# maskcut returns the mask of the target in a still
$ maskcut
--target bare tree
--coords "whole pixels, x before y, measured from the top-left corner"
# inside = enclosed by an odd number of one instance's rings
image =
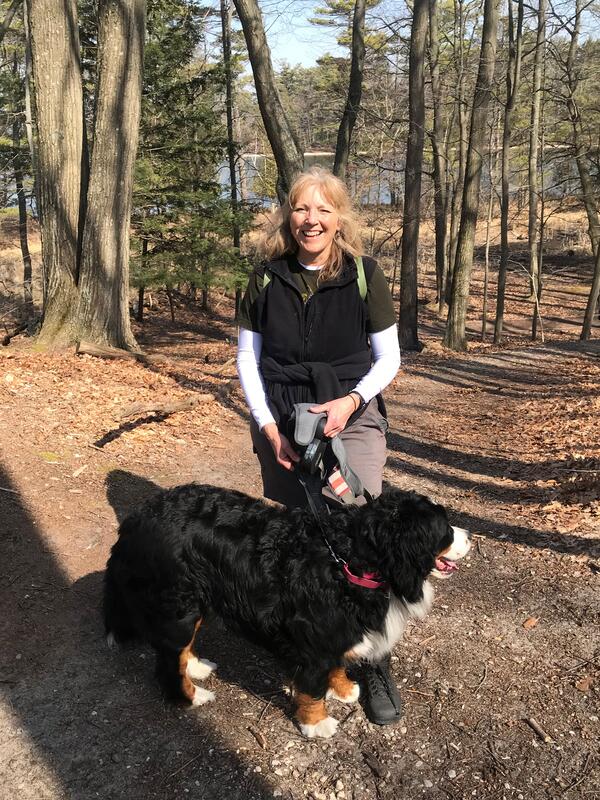
[[[354,10],[352,31],[351,62],[349,85],[347,99],[338,131],[333,172],[343,180],[345,179],[352,134],[356,121],[361,102],[365,54],[365,18],[366,0],[356,0]]]
[[[485,0],[481,50],[471,118],[470,131],[456,260],[453,274],[450,306],[444,341],[445,346],[455,350],[466,350],[466,317],[470,288],[470,281],[474,251],[474,241],[478,212],[480,185],[490,97],[493,84],[497,42],[498,0]]]
[[[586,152],[579,109],[576,97],[579,79],[575,61],[578,47],[582,13],[586,4],[583,0],[576,0],[575,7],[575,13],[565,68],[566,87],[567,91],[565,101],[571,124],[574,153],[580,180],[583,201],[588,221],[588,228],[593,254],[597,254],[600,243],[600,220],[598,213],[592,179],[586,157]]]
[[[129,237],[134,169],[137,147],[141,102],[145,24],[145,0],[99,0],[98,65],[94,127],[94,145],[92,151],[82,247],[77,324],[81,338],[92,341],[118,342],[120,346],[131,348],[136,345],[129,324],[128,301],[129,279]]]
[[[233,0],[242,26],[252,68],[258,103],[265,128],[278,170],[277,192],[282,202],[295,175],[303,169],[303,156],[282,104],[275,80],[270,52],[267,42],[261,13],[256,0]]]
[[[489,287],[491,226],[493,217],[494,203],[497,193],[499,150],[499,139],[500,117],[499,108],[495,106],[493,118],[489,133],[488,159],[489,175],[489,190],[486,229],[483,296],[482,313],[481,341],[485,341],[487,333],[488,301]]]
[[[582,329],[580,336],[580,341],[589,340],[591,337],[594,315],[597,313],[598,305],[600,298],[600,248],[598,248],[595,258],[594,271],[592,284],[586,307]]]
[[[444,127],[442,111],[442,89],[440,76],[439,55],[439,39],[437,9],[437,0],[429,0],[429,62],[431,78],[433,113],[433,128],[430,135],[432,145],[435,219],[435,240],[436,286],[437,300],[440,311],[443,305],[444,291],[444,282],[446,271],[447,198],[446,187],[446,163],[444,143]]]
[[[232,229],[232,244],[239,252],[240,244],[240,227],[237,219],[238,205],[238,193],[236,169],[236,150],[234,134],[234,123],[233,84],[231,54],[231,7],[228,0],[220,0],[220,8],[222,31],[223,58],[225,70],[227,141],[227,147],[230,183],[230,189],[231,207],[233,216]],[[241,287],[236,289],[234,318],[237,320],[242,297]]]
[[[21,4],[23,0],[12,0],[12,2],[5,14],[4,19],[0,23],[0,45],[10,27],[13,18],[17,10]]]
[[[83,104],[76,2],[72,0],[28,0],[37,123],[38,190],[42,216],[41,234],[44,277],[44,324],[41,335],[50,343],[66,325],[71,327],[73,311],[76,305],[79,264],[81,165],[83,146]]]
[[[417,283],[418,271],[418,249],[421,195],[421,178],[423,162],[425,109],[424,87],[426,47],[428,26],[428,0],[414,0],[409,61],[409,127],[406,156],[405,185],[401,263],[400,305],[399,320],[399,338],[401,347],[410,350],[421,350],[418,338],[417,322],[418,310]]]
[[[39,339],[46,344],[63,344],[85,338],[97,343],[127,348],[135,347],[128,314],[129,234],[133,172],[139,122],[145,15],[145,0],[100,0],[98,10],[99,26],[93,156],[89,168],[84,129],[82,85],[76,0],[28,0],[38,137],[39,194],[42,213],[42,250],[45,279],[44,321]]]
[[[538,302],[540,295],[540,264],[538,256],[540,237],[539,198],[539,159],[540,123],[542,100],[542,86],[546,31],[546,0],[539,0],[537,16],[537,32],[535,45],[529,142],[528,173],[529,209],[528,218],[528,236],[531,284],[531,297],[534,303],[533,315],[535,320],[538,313]]]
[[[450,302],[451,281],[455,263],[461,208],[460,210],[461,197],[464,185],[464,181],[468,139],[467,130],[467,105],[465,91],[466,74],[465,65],[465,31],[466,23],[465,0],[454,0],[454,58],[456,77],[455,115],[458,123],[458,166],[452,184],[452,196],[450,206],[450,226],[448,248],[446,287],[446,303]]]
[[[524,11],[523,0],[517,0],[517,23],[515,32],[513,12],[513,0],[508,0],[508,46],[509,50],[506,74],[506,95],[503,125],[501,169],[501,240],[497,292],[496,315],[493,341],[497,344],[501,342],[504,316],[505,292],[509,253],[508,235],[510,202],[510,150],[512,134],[512,122],[520,80],[522,56],[523,28],[523,17]]]

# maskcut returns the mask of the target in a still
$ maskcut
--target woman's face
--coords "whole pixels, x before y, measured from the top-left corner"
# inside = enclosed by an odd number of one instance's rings
[[[317,186],[309,186],[301,192],[292,208],[289,222],[291,232],[299,247],[297,258],[303,264],[309,266],[323,266],[329,257],[336,232],[340,229],[340,220],[335,206],[323,196]]]

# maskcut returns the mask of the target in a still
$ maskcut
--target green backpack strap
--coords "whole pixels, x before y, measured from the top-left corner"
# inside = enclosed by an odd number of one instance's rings
[[[365,301],[367,294],[367,282],[364,267],[363,260],[361,256],[355,258],[357,270],[357,280],[360,296],[363,301]]]
[[[361,256],[355,258],[357,270],[357,282],[361,299],[364,301],[367,296],[367,282],[364,267],[363,260]],[[270,273],[265,269],[263,275],[262,289],[264,290],[268,285],[270,281]]]

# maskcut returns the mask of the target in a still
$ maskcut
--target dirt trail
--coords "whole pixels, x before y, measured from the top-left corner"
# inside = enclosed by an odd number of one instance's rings
[[[2,512],[0,619],[0,797],[23,800],[110,798],[267,798],[359,800],[366,798],[513,798],[529,800],[599,797],[600,681],[599,514],[593,490],[582,482],[600,456],[598,389],[600,382],[598,349],[563,344],[451,357],[431,349],[409,358],[387,397],[391,426],[386,480],[430,495],[448,506],[452,519],[476,532],[476,544],[464,569],[437,589],[437,600],[428,621],[409,630],[392,665],[406,705],[402,725],[388,730],[370,726],[361,710],[332,705],[333,714],[343,721],[338,735],[330,741],[304,741],[293,726],[279,668],[270,658],[212,624],[201,633],[200,650],[220,666],[210,683],[217,701],[193,713],[164,705],[154,680],[149,650],[108,651],[105,646],[98,611],[103,568],[121,516],[157,487],[198,480],[259,494],[258,473],[246,431],[243,404],[236,389],[223,395],[223,401],[160,420],[154,416],[116,424],[114,410],[141,399],[206,390],[206,363],[225,363],[233,346],[210,340],[201,366],[196,351],[179,355],[178,367],[150,371],[141,366],[35,355],[26,349],[0,361],[0,501]],[[525,720],[533,718],[549,734],[546,744]],[[233,378],[229,373],[214,379],[215,386]]]

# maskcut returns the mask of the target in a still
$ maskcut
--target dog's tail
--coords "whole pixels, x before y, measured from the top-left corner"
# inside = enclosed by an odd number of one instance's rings
[[[136,638],[136,632],[118,578],[118,569],[113,555],[108,561],[104,581],[104,590],[103,607],[105,630],[108,644],[111,648],[117,643],[124,643]]]

